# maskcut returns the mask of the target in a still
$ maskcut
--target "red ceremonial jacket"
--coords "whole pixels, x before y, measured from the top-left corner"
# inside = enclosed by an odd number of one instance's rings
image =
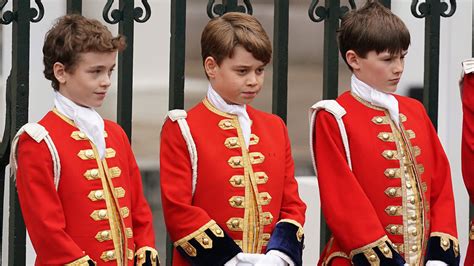
[[[276,248],[290,256],[298,266],[301,262],[301,255],[304,219],[306,206],[300,199],[294,174],[294,167],[289,140],[284,122],[275,115],[264,113],[247,105],[247,112],[252,121],[250,145],[247,150],[237,116],[219,111],[206,100],[189,110],[186,120],[197,148],[197,183],[194,197],[192,193],[192,171],[189,151],[177,122],[167,119],[163,126],[161,134],[160,175],[164,216],[167,228],[175,247],[172,265],[190,265],[190,260],[196,265],[222,265],[239,252],[262,253],[270,249],[267,245],[283,237],[288,245],[297,250],[281,249],[280,243],[275,244]]]
[[[401,128],[397,128],[391,120],[387,110],[372,105],[347,91],[336,100],[347,112],[342,118],[347,132],[352,168],[349,168],[339,128],[333,115],[326,111],[317,112],[313,138],[313,147],[316,164],[323,213],[333,235],[320,259],[319,265],[350,265],[351,261],[356,265],[364,265],[363,261],[374,263],[381,262],[387,258],[392,258],[393,252],[397,252],[411,265],[422,265],[426,255],[428,259],[445,261],[441,250],[448,250],[453,257],[459,259],[459,249],[457,237],[453,196],[449,163],[433,127],[422,105],[414,99],[396,95],[399,105]]]
[[[61,167],[59,186],[57,192],[53,180],[53,165],[51,153],[44,141],[38,143],[27,134],[21,135],[18,146],[17,188],[21,207],[26,226],[37,255],[36,265],[62,265],[70,263],[77,265],[87,265],[87,259],[91,259],[100,265],[117,265],[120,260],[122,265],[133,265],[135,254],[142,258],[147,250],[156,253],[151,211],[144,197],[140,173],[126,135],[118,124],[105,120],[106,159],[101,160],[93,143],[68,119],[54,110],[46,115],[39,123],[46,128],[54,143],[59,155]]]

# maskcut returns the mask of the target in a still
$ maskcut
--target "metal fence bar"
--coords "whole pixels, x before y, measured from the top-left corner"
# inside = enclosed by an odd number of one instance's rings
[[[339,54],[337,42],[337,31],[339,27],[339,20],[350,8],[341,4],[340,0],[326,0],[324,6],[318,6],[320,0],[313,0],[309,8],[308,13],[311,20],[315,22],[320,22],[324,21],[324,46],[323,69],[323,99],[336,99],[338,95],[338,82],[339,60]],[[320,252],[322,252],[326,244],[330,240],[331,233],[327,225],[321,210],[320,239]],[[348,1],[351,9],[355,9],[356,6],[353,0]]]
[[[286,124],[287,116],[288,88],[288,48],[289,14],[289,0],[274,0],[274,34],[273,45],[274,49],[273,68],[273,81],[272,108],[272,112],[282,118]]]
[[[82,0],[67,0],[67,14],[82,14]]]
[[[11,123],[10,142],[21,126],[28,122],[29,74],[30,22],[31,17],[30,12],[30,1],[13,1],[13,8],[14,20],[12,26],[12,67],[10,75],[11,87],[11,100],[12,104],[11,113],[12,118]],[[25,227],[18,199],[15,182],[10,180],[9,224],[8,249],[8,265],[25,265],[26,261],[26,236]]]
[[[450,7],[448,13],[448,4],[439,0],[425,0],[427,1],[419,4],[419,0],[412,0],[411,9],[413,15],[418,18],[425,18],[425,37],[424,74],[424,79],[423,102],[430,118],[435,128],[437,128],[438,122],[438,106],[439,84],[439,68],[440,24],[440,17],[449,17],[453,15],[456,9],[456,0],[450,0]]]
[[[171,2],[171,20],[170,24],[171,28],[170,45],[170,57],[169,80],[169,109],[184,109],[184,93],[185,71],[185,47],[186,25],[186,0],[175,0]]]

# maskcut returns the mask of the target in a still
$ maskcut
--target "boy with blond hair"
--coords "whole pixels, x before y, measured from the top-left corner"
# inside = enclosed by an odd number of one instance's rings
[[[160,171],[163,207],[166,225],[174,245],[173,265],[302,265],[303,227],[306,207],[299,197],[290,145],[285,124],[279,117],[257,110],[249,105],[263,88],[264,69],[271,59],[271,44],[261,24],[252,16],[240,13],[228,13],[209,22],[202,33],[201,44],[204,69],[210,83],[206,98],[186,113],[182,110],[174,110],[169,113],[169,118],[163,126],[161,134]]]
[[[422,104],[415,100],[394,94],[404,69],[404,61],[410,41],[410,34],[402,21],[377,1],[369,1],[365,6],[343,16],[338,34],[338,42],[341,55],[353,73],[349,92],[345,92],[334,101],[322,101],[312,106],[312,141],[313,157],[318,178],[322,209],[328,225],[333,234],[320,258],[319,265],[431,265],[459,265],[459,252],[450,169],[448,161],[438,137]]]
[[[101,106],[111,84],[111,75],[114,69],[117,53],[125,48],[125,40],[123,36],[114,37],[107,28],[98,21],[77,15],[67,15],[59,18],[46,35],[43,49],[45,70],[43,75],[50,80],[55,91],[54,109],[46,114],[39,122],[25,125],[17,134],[18,148],[13,144],[12,154],[16,172],[16,181],[21,208],[27,229],[37,256],[35,265],[159,265],[158,254],[154,248],[155,242],[151,211],[144,197],[140,173],[126,135],[120,126],[113,122],[104,119],[93,109]]]

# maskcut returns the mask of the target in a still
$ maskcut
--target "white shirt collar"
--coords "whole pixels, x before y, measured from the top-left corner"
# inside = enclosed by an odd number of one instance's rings
[[[399,126],[399,109],[398,100],[391,94],[382,92],[378,90],[373,88],[367,84],[360,80],[353,74],[351,78],[351,91],[356,95],[366,101],[376,106],[384,108],[388,110],[391,119],[398,128]]]
[[[249,146],[250,137],[251,131],[251,121],[249,116],[246,110],[246,105],[228,104],[212,87],[209,83],[207,95],[207,98],[211,104],[219,110],[223,112],[237,115],[244,139],[247,147]]]
[[[102,160],[105,156],[105,148],[104,125],[104,121],[102,117],[92,108],[80,106],[75,103],[71,100],[61,94],[57,91],[55,91],[55,96],[54,103],[57,110],[68,118],[74,121],[74,122],[79,129],[86,134],[86,135],[96,147],[98,151],[100,157]]]

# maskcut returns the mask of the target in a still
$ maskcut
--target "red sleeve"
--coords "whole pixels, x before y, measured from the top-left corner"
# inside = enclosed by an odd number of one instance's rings
[[[163,126],[161,134],[160,167],[160,173],[161,191],[163,210],[166,226],[174,245],[181,254],[195,265],[223,265],[238,253],[242,251],[238,245],[210,218],[206,211],[198,207],[192,205],[192,172],[189,154],[184,138],[182,136],[178,123],[167,120]],[[207,245],[209,238],[213,244],[203,249],[203,245]],[[198,241],[203,241],[205,237],[206,243],[204,244]]]
[[[133,236],[136,247],[135,251],[143,247],[148,247],[155,248],[155,235],[153,227],[153,218],[151,210],[144,195],[141,175],[132,150],[126,134],[121,130],[125,149],[128,153],[129,167],[129,173],[132,195],[132,210]]]
[[[162,196],[162,200],[165,222],[170,234],[172,241],[176,241],[192,233],[211,220],[208,214],[202,209],[192,205],[192,172],[189,154],[184,138],[183,138],[177,122],[172,122],[168,119],[163,126],[161,134],[160,157],[160,177]]]
[[[285,139],[286,153],[286,159],[285,188],[283,191],[282,205],[280,213],[280,219],[289,219],[297,221],[302,227],[305,221],[305,217],[306,205],[299,196],[298,189],[298,185],[294,175],[294,163],[291,151],[291,146],[287,130],[285,124],[281,121],[284,132]]]
[[[474,203],[474,134],[474,74],[466,74],[464,77],[462,94],[463,116],[462,141],[462,171],[464,182],[470,197],[471,203]]]
[[[65,231],[65,219],[62,205],[55,187],[53,179],[53,165],[51,155],[45,142],[37,143],[26,134],[23,134],[20,138],[18,145],[18,169],[16,177],[16,182],[20,204],[25,223],[33,245],[37,254],[37,259],[41,264],[56,265],[69,263],[78,259],[85,255],[83,251],[71,238]]]
[[[335,238],[348,255],[351,251],[372,245],[386,235],[383,227],[379,220],[374,208],[347,163],[344,148],[338,126],[334,117],[329,113],[325,111],[318,111],[315,127],[315,135],[313,135],[313,147],[316,164],[322,209],[325,219]]]
[[[431,178],[430,209],[431,221],[430,219],[431,228],[431,232],[439,232],[447,234],[453,237],[457,238],[456,220],[455,213],[455,208],[450,167],[448,159],[440,142],[437,134],[430,120],[423,107],[421,107],[425,115],[425,120],[427,124],[430,140],[432,144],[431,151],[434,157],[433,164],[433,174]]]

